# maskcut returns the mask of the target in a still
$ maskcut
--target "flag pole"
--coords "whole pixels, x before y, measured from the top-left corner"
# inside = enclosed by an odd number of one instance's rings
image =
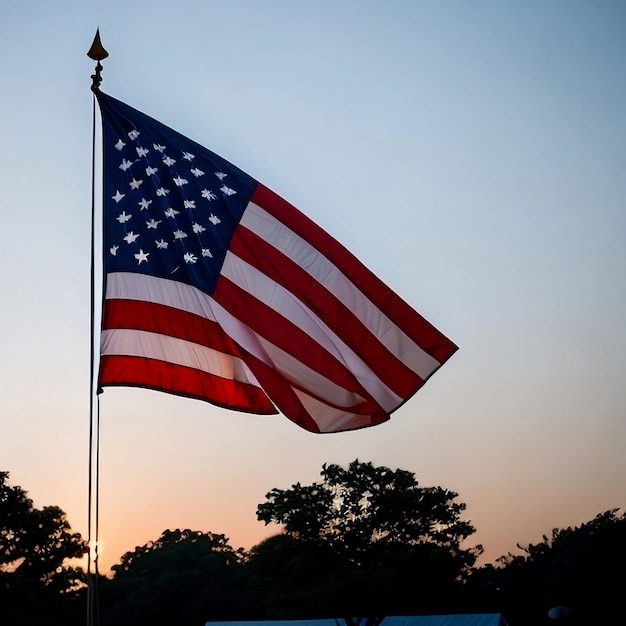
[[[95,369],[95,299],[96,295],[95,274],[95,211],[96,201],[95,197],[96,133],[96,103],[94,97],[92,121],[92,177],[91,200],[91,240],[90,263],[90,383],[89,387],[90,403],[88,494],[88,514],[87,587],[87,625],[92,626],[99,623],[98,590],[98,570],[99,466],[100,431],[99,416],[99,403],[93,402],[97,395]],[[92,82],[91,89],[94,93],[99,89],[102,79],[101,73],[103,69],[102,62],[108,55],[100,40],[98,28],[87,56],[96,62],[95,72],[91,76]]]

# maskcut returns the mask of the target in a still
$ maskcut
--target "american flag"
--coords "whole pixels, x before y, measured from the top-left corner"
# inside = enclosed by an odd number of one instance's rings
[[[144,387],[204,400],[223,407],[259,414],[280,413],[311,432],[337,432],[381,424],[422,385],[458,348],[365,268],[352,254],[294,207],[235,166],[190,139],[120,101],[96,90],[103,123],[104,174],[103,179],[104,294],[99,385]]]

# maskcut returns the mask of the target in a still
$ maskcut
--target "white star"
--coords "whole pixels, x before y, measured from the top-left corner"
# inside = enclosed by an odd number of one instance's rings
[[[130,168],[133,162],[129,160],[125,159],[123,159],[121,165],[120,163],[119,169],[125,171]]]
[[[161,220],[156,221],[154,218],[149,221],[146,222],[147,228],[150,229],[156,229],[161,222]]]
[[[236,194],[236,191],[230,188],[225,185],[223,185],[220,189],[221,192],[228,196],[230,196]]]
[[[131,188],[131,189],[135,190],[139,188],[139,187],[143,182],[143,180],[137,180],[133,178],[133,179],[129,184]]]
[[[187,237],[188,235],[184,232],[181,230],[179,229],[173,232],[175,240],[176,239],[182,239]]]
[[[182,186],[186,184],[188,184],[188,180],[185,179],[179,176],[173,179],[173,180],[178,187]]]
[[[138,202],[141,211],[148,209],[150,204],[152,203],[152,200],[147,200],[143,198],[142,199],[139,203]]]
[[[116,219],[120,224],[126,223],[126,222],[130,220],[132,216],[132,214],[126,214],[124,210]]]
[[[198,168],[194,168],[190,170],[192,174],[196,177],[200,177],[206,173]]]
[[[147,155],[149,151],[149,149],[141,147],[136,147],[136,150],[139,157],[143,157]]]
[[[221,221],[218,217],[213,214],[212,213],[208,219],[214,225],[221,223]]]
[[[162,187],[156,190],[156,195],[159,196],[166,196],[170,192],[169,190]]]
[[[213,256],[209,248],[202,248],[202,256],[204,257],[208,257],[212,258]]]
[[[156,167],[154,167],[148,166],[146,169],[146,175],[150,176],[156,174],[158,170]]]
[[[120,193],[118,189],[116,192],[116,193],[112,198],[116,203],[120,203],[119,202],[123,197],[125,197],[125,194]]]
[[[217,197],[212,191],[207,189],[203,189],[201,192],[202,197],[210,201],[217,198]]]
[[[171,218],[173,218],[176,217],[174,216],[179,214],[180,213],[171,207],[164,211],[165,216]]]
[[[135,234],[132,231],[126,235],[123,239],[129,244],[134,243],[137,239],[139,236],[139,234]]]
[[[162,153],[165,149],[166,148],[165,146],[154,143],[153,146],[154,149]]]
[[[184,200],[184,208],[193,209],[197,208],[196,207],[195,200]]]
[[[113,245],[110,249],[110,251],[111,255],[116,256],[117,251],[119,248],[119,246],[117,245]]]
[[[136,130],[133,130],[128,133],[129,138],[132,140],[136,139],[140,134],[140,132]]]
[[[176,160],[168,156],[164,156],[163,161],[167,166],[169,166],[173,165],[176,161]]]
[[[188,152],[183,152],[183,158],[189,161],[191,161],[194,157],[194,155]]]
[[[227,174],[222,172],[215,172],[215,176],[221,181],[227,176]]]
[[[156,241],[155,239],[155,243],[158,249],[167,249],[168,245],[168,242],[167,242],[162,239],[160,241]]]
[[[185,253],[183,258],[186,263],[190,263],[195,264],[198,260],[197,256],[193,255],[194,254],[187,252],[189,253]]]
[[[143,262],[147,262],[149,253],[150,252],[144,253],[142,249],[140,249],[139,253],[134,254],[134,256],[137,260],[139,265]]]
[[[117,140],[119,141],[115,144],[115,148],[119,151],[121,151],[124,147],[126,144],[120,139]]]
[[[192,225],[192,229],[195,234],[199,234],[205,231],[207,229],[197,223],[193,223]]]

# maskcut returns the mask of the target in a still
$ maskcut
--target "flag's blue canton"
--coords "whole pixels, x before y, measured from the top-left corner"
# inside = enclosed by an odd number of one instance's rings
[[[106,273],[118,271],[137,272],[184,282],[195,286],[210,294],[214,288],[232,236],[257,182],[242,171],[210,151],[166,126],[109,96],[99,93],[98,98],[103,114],[104,172],[104,265]]]

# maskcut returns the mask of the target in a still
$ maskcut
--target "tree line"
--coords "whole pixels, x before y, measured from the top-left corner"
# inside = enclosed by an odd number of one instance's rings
[[[503,555],[492,564],[475,566],[483,547],[468,545],[475,529],[463,516],[465,507],[454,490],[420,485],[413,473],[355,460],[346,468],[333,464],[322,465],[320,480],[309,485],[297,483],[286,489],[271,489],[256,510],[260,522],[281,524],[283,531],[248,550],[233,547],[224,534],[185,529],[165,530],[158,538],[123,555],[109,577],[101,576],[96,582],[100,625],[203,625],[206,621],[327,618],[372,617],[470,612],[502,612],[510,626],[555,623],[551,617],[563,617],[563,624],[579,625],[618,619],[619,592],[626,584],[626,514],[612,509],[577,527],[554,530],[536,545],[518,546],[520,553]],[[9,484],[9,472],[0,472],[0,624],[8,626],[31,624],[62,625],[84,624],[86,613],[86,578],[84,570],[70,563],[87,551],[84,539],[72,530],[63,511],[55,506],[36,509],[23,488]]]

